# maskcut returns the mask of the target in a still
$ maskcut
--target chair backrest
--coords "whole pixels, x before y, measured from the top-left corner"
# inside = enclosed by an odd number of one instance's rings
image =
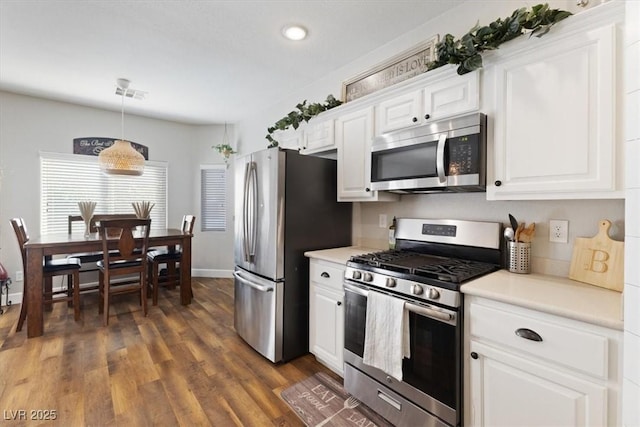
[[[24,220],[21,218],[14,218],[10,220],[18,241],[20,247],[23,264],[23,269],[26,265],[26,251],[24,246],[29,240],[28,232]]]
[[[146,256],[148,249],[148,244],[151,219],[145,219],[129,218],[127,219],[116,219],[100,220],[98,229],[103,245],[103,257],[106,264],[117,261],[141,261],[146,265]],[[116,248],[117,252],[110,251],[113,242],[117,242]]]
[[[193,234],[193,230],[195,222],[195,216],[193,215],[184,215],[182,221],[182,225],[181,230],[190,234]]]
[[[98,230],[97,223],[102,220],[113,219],[129,219],[136,218],[136,214],[97,214],[92,217],[90,224],[90,232],[97,232]],[[79,222],[84,223],[82,216],[78,215],[68,215],[68,233],[71,234],[73,230],[73,222]]]

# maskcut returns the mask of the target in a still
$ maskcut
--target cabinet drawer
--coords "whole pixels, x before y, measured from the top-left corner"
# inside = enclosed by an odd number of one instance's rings
[[[336,264],[313,260],[310,264],[310,280],[314,282],[335,290],[342,291],[342,286],[345,268],[346,267]]]
[[[585,330],[555,322],[553,318],[529,312],[515,312],[504,309],[473,303],[469,306],[470,320],[470,333],[472,337],[489,340],[501,346],[510,347],[529,356],[546,359],[550,361],[601,379],[608,379],[608,355],[609,351],[608,340],[605,336]],[[538,334],[542,341],[535,341],[522,336],[527,336],[529,330]],[[520,331],[520,337],[516,331]]]

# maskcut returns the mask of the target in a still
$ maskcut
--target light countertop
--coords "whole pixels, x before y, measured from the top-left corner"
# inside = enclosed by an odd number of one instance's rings
[[[619,330],[623,330],[623,302],[621,293],[560,277],[537,274],[519,274],[511,273],[506,270],[500,270],[462,285],[461,290],[465,294],[483,297],[540,311]]]
[[[350,246],[348,247],[344,247],[304,252],[304,255],[310,258],[318,259],[335,263],[346,264],[351,256],[381,251],[382,249],[371,248],[358,246]]]

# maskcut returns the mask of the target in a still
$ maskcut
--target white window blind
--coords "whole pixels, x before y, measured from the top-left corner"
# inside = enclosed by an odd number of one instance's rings
[[[226,197],[226,176],[227,170],[226,165],[208,165],[201,167],[201,231],[226,231],[226,208],[227,204]]]
[[[167,218],[167,163],[146,161],[143,176],[107,175],[101,172],[97,157],[52,153],[40,153],[41,183],[41,233],[66,233],[68,229],[68,215],[80,215],[78,201],[93,201],[97,202],[94,214],[112,214],[135,213],[131,202],[148,201],[156,204],[151,211],[152,229],[166,228]],[[74,231],[81,231],[85,228],[82,223],[75,223]]]

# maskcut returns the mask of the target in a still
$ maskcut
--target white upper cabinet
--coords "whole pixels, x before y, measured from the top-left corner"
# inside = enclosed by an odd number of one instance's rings
[[[424,90],[424,101],[423,114],[422,118],[427,122],[465,113],[478,110],[480,102],[479,83],[480,71],[475,71],[461,76],[457,74],[448,78],[428,85]]]
[[[381,102],[376,106],[376,135],[378,135],[392,131],[420,124],[422,123],[422,91],[419,90],[396,96]]]
[[[363,109],[339,116],[336,122],[337,167],[338,201],[389,201],[398,200],[399,196],[391,193],[374,191],[370,190],[371,170],[371,157],[370,153],[373,135],[374,123],[373,105]]]
[[[304,126],[302,143],[300,147],[300,152],[303,154],[310,154],[328,151],[335,149],[334,128],[334,120],[330,119],[318,121],[313,119]]]
[[[462,76],[457,75],[453,69],[433,70],[434,77],[425,79],[423,88],[394,96],[389,97],[376,105],[376,136],[388,132],[413,126],[420,125],[436,120],[472,111],[479,110],[479,71],[466,74]]]
[[[303,144],[303,130],[304,126],[300,126],[298,129],[294,129],[291,127],[283,131],[278,130],[272,135],[275,140],[278,141],[278,146],[285,149],[291,149],[298,150]]]
[[[494,96],[495,110],[487,112],[488,117],[493,118],[493,169],[488,169],[487,198],[491,200],[596,198],[622,198],[623,181],[622,141],[619,98],[620,92],[618,57],[620,32],[610,12],[598,19],[598,7],[563,21],[540,39],[530,38],[496,53],[493,66],[487,66],[483,93],[489,100]]]

